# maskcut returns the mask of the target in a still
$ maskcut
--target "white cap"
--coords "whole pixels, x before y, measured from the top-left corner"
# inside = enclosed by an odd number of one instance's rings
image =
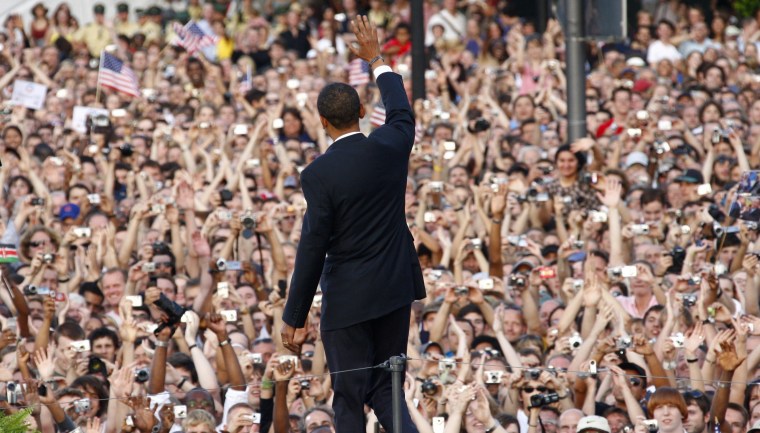
[[[631,57],[626,61],[626,65],[632,67],[644,67],[646,66],[646,62],[640,57]]]
[[[636,164],[642,165],[646,168],[649,164],[649,160],[648,156],[644,153],[639,151],[634,151],[636,152],[632,152],[627,156],[625,165],[626,169]]]
[[[609,424],[606,418],[600,416],[592,415],[581,418],[578,422],[576,432],[579,433],[583,431],[588,429],[592,429],[603,432],[610,433],[611,431]]]

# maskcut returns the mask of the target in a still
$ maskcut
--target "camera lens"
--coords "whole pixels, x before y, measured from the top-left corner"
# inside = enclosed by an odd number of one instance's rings
[[[146,369],[140,369],[136,371],[135,376],[135,381],[139,383],[144,383],[148,381],[149,379],[149,371]]]
[[[432,396],[436,394],[438,388],[436,384],[430,380],[426,380],[421,384],[421,389],[423,394],[428,396]]]

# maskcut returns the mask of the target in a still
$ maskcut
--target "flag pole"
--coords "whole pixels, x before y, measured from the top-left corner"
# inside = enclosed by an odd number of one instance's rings
[[[102,68],[103,59],[104,55],[103,55],[105,51],[103,50],[100,55],[99,62],[98,77],[96,87],[96,102],[98,103],[100,102],[101,88],[100,76]]]

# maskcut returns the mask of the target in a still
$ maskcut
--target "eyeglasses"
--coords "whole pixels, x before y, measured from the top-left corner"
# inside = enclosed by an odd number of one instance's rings
[[[30,241],[29,244],[31,247],[36,248],[41,247],[46,245],[51,241],[45,240],[43,241]]]
[[[642,384],[642,383],[641,379],[633,377],[629,379],[631,385],[636,386],[641,386]]]
[[[158,267],[164,267],[168,268],[172,267],[172,263],[170,262],[154,262],[155,266]]]
[[[267,99],[266,102],[267,104],[272,105],[277,104],[281,101],[278,99]]]
[[[528,386],[522,388],[522,391],[526,393],[532,393],[536,391],[543,393],[548,391],[548,388],[543,386],[536,387],[532,387]]]

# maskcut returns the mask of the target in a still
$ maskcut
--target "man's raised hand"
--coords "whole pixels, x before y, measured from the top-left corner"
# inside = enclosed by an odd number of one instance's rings
[[[356,45],[352,43],[348,44],[349,49],[358,57],[368,62],[380,54],[380,47],[378,39],[377,30],[374,24],[370,22],[367,16],[358,16],[352,22],[352,28],[356,37]]]

